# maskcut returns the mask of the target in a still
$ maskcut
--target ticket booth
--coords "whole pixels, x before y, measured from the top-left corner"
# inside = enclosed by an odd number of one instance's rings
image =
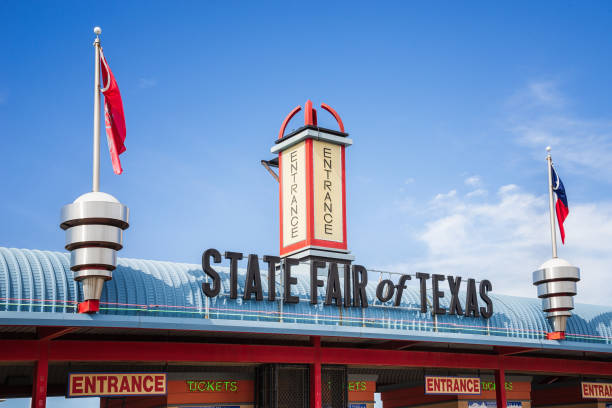
[[[556,379],[551,377],[551,384],[539,384],[533,391],[533,407],[542,408],[552,407],[573,408],[612,408],[612,383],[608,382],[594,381],[581,381],[577,379],[566,381],[553,381]]]
[[[195,372],[167,373],[166,395],[160,396],[127,396],[103,397],[100,401],[100,408],[128,408],[153,408],[166,407],[170,408],[187,407],[217,407],[222,406],[226,408],[253,408],[255,404],[255,380],[252,371],[240,372],[213,372],[209,373]]]
[[[375,399],[374,395],[376,391],[376,383],[377,375],[365,374],[348,374],[348,394],[349,408],[374,408]]]
[[[100,398],[100,408],[181,408],[194,407],[253,408],[257,407],[300,408],[309,408],[309,369],[307,365],[289,365],[265,364],[257,367],[246,367],[242,370],[223,371],[222,367],[216,372],[173,372],[165,374],[167,379],[165,395],[117,395]],[[374,394],[376,390],[376,375],[347,375],[345,366],[328,366],[322,368],[322,408],[374,408]],[[115,374],[120,377],[131,374]]]
[[[167,408],[174,408],[190,406],[207,407],[214,407],[223,406],[227,408],[253,408],[255,404],[255,396],[254,379],[252,375],[232,372],[228,373],[219,372],[202,375],[202,373],[175,373],[169,376],[167,402]]]
[[[481,375],[479,389],[470,393],[458,394],[445,390],[436,394],[427,394],[424,384],[404,387],[390,386],[380,390],[384,408],[457,408],[497,408],[496,401],[495,382],[493,376]],[[507,376],[505,386],[508,403],[507,406],[513,408],[531,408],[531,377],[523,376]]]

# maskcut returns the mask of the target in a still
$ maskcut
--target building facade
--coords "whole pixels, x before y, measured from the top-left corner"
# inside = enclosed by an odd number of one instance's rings
[[[370,279],[366,287],[367,307],[326,305],[327,287],[317,287],[318,304],[312,304],[310,267],[299,264],[292,273],[291,295],[299,299],[297,303],[286,303],[281,265],[276,267],[274,300],[269,300],[269,276],[265,264],[260,264],[263,300],[245,299],[248,272],[239,263],[236,272],[237,294],[232,300],[230,260],[214,265],[222,284],[216,297],[207,297],[202,285],[213,282],[200,265],[120,258],[112,279],[105,284],[98,314],[76,313],[83,296],[82,286],[73,279],[68,253],[0,248],[0,329],[2,334],[0,386],[2,398],[33,395],[33,406],[43,407],[46,396],[102,396],[101,406],[118,407],[373,407],[375,391],[380,393],[384,407],[484,407],[493,406],[530,407],[561,406],[606,407],[606,384],[612,382],[612,307],[578,305],[568,323],[565,341],[546,340],[550,327],[536,298],[520,298],[489,293],[495,310],[490,318],[432,314],[433,295],[431,287],[426,288],[427,313],[421,313],[421,294],[416,282],[404,288],[399,305],[378,300],[376,291],[380,281],[391,276]],[[427,382],[444,386],[449,378],[479,378],[479,393],[462,394],[450,388],[427,393]],[[156,377],[138,379],[137,373],[164,375],[163,387],[154,388]],[[439,307],[451,308],[448,296],[438,299]],[[582,387],[591,385],[593,397],[584,397]],[[320,280],[326,280],[328,270],[319,269]],[[340,273],[340,286],[344,286],[344,275]]]

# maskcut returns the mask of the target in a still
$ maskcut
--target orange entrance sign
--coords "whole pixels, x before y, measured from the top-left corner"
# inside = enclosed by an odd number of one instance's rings
[[[444,377],[440,376],[425,376],[425,394],[467,395],[481,395],[481,385],[480,378],[476,377],[452,377],[448,376]]]
[[[71,373],[69,376],[67,397],[117,396],[156,395],[166,395],[167,391],[166,373],[126,373],[122,374],[110,373]]]
[[[581,382],[582,398],[592,398],[608,400],[612,400],[612,383]]]

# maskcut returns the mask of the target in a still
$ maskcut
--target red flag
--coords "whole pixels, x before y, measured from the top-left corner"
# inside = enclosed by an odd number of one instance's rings
[[[108,144],[114,172],[116,174],[121,174],[122,170],[119,155],[126,151],[124,143],[126,136],[125,118],[121,96],[117,83],[100,48],[101,62],[102,84],[102,93],[104,94],[105,110],[105,124]]]

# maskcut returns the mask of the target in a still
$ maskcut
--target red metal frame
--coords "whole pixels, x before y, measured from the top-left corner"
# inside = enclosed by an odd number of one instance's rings
[[[304,121],[305,126],[316,126],[318,125],[317,120],[317,116],[316,111],[312,106],[312,101],[308,100],[305,104]]]
[[[297,106],[287,115],[282,124],[280,129],[278,138],[281,139],[284,135],[285,130],[288,123],[301,109],[301,106]]]
[[[321,103],[321,107],[329,112],[336,120],[339,126],[340,131],[344,133],[344,126],[342,121],[339,115],[335,110],[325,103]]]
[[[312,106],[312,102],[308,99],[305,105],[305,112],[304,121],[305,125],[317,126],[317,115],[316,111]],[[297,106],[287,115],[283,121],[280,129],[278,138],[281,139],[284,135],[287,126],[290,120],[302,109],[301,106]],[[325,103],[322,103],[320,107],[327,111],[334,117],[337,122],[339,126],[340,131],[344,133],[344,126],[342,121],[339,115],[335,110]]]
[[[403,351],[398,350],[336,347],[321,347],[321,339],[317,336],[311,337],[311,346],[287,346],[199,343],[120,341],[52,340],[74,329],[69,327],[38,327],[37,332],[41,340],[0,340],[0,362],[35,361],[35,373],[32,391],[32,408],[46,408],[48,366],[50,361],[97,362],[165,362],[276,363],[310,364],[311,381],[310,396],[310,408],[320,408],[322,403],[321,382],[321,365],[332,364],[403,367],[473,369],[490,369],[495,371],[497,407],[506,407],[505,370],[524,373],[546,373],[600,376],[612,376],[612,364],[605,362],[556,358],[516,356],[521,350],[518,346],[499,349],[499,354],[483,354],[459,352]],[[528,352],[535,349],[523,348]]]
[[[279,188],[279,215],[280,223],[279,221],[280,231],[279,235],[280,239],[280,254],[282,257],[283,253],[284,238],[283,235],[283,208],[282,183],[283,179],[282,174],[282,150],[279,154],[278,159],[279,165],[278,169],[279,183],[278,182]],[[285,131],[282,128],[281,131]]]
[[[505,384],[505,376],[504,369],[500,367],[501,368],[495,371],[495,380],[496,398],[497,408],[507,408],[507,402]]]
[[[305,346],[287,346],[162,342],[118,341],[54,340],[48,343],[48,361],[112,361],[135,362],[143,361],[245,363],[282,363],[311,364],[320,352],[320,364],[335,364],[404,367],[418,367],[499,370],[502,366],[507,371],[532,373],[579,374],[597,376],[612,376],[612,363],[575,359],[517,356],[506,356],[459,352],[408,351],[325,347],[318,349]],[[44,358],[40,350],[41,340],[0,340],[0,361],[34,361]]]
[[[322,408],[322,390],[321,361],[320,354],[321,344],[320,337],[316,336],[312,338],[311,343],[314,349],[314,357],[311,365],[310,366],[310,408]]]
[[[76,328],[70,327],[43,326],[45,327],[37,327],[37,336],[39,340],[52,340],[60,337],[74,330]]]
[[[313,245],[314,229],[314,191],[313,186],[314,182],[313,165],[313,143],[312,139],[308,139],[305,141],[306,175],[306,198],[307,202],[306,215],[307,222],[306,237],[306,247]]]
[[[32,393],[31,408],[45,408],[46,406],[47,387],[48,369],[48,351],[49,341],[47,340],[36,342],[38,347],[38,357],[35,366]]]
[[[512,355],[522,354],[539,350],[536,348],[526,348],[522,347],[504,346],[497,346],[493,348],[501,355],[507,356]]]

